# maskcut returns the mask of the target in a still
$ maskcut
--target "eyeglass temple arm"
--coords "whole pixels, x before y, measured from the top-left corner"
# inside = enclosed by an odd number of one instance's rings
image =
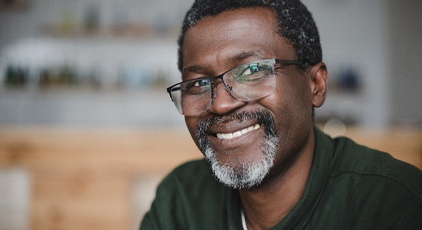
[[[278,63],[285,65],[302,65],[303,63],[299,61],[291,60],[275,59],[275,62]]]

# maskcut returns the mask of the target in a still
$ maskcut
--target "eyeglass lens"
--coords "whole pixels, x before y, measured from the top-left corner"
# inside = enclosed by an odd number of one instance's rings
[[[273,92],[275,86],[274,69],[275,60],[264,60],[239,66],[224,73],[222,77],[224,85],[234,98],[241,101],[247,101],[256,100],[269,95]],[[217,78],[221,78],[221,76],[216,77],[200,78],[182,82],[170,88],[169,92],[174,103],[179,112],[184,115],[197,115],[209,109],[211,105],[213,97],[218,96],[213,94],[213,81]]]

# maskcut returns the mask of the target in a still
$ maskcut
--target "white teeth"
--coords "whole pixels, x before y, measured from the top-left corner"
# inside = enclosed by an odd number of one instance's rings
[[[217,133],[217,138],[220,139],[231,139],[237,137],[238,137],[251,131],[256,130],[260,128],[260,125],[258,124],[256,124],[254,125],[241,130],[231,133]]]

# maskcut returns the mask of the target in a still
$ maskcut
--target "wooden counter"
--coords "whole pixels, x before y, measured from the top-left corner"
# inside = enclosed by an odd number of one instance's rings
[[[177,165],[187,160],[202,157],[186,130],[145,130],[70,128],[56,127],[0,127],[0,169],[21,168],[28,173],[31,183],[30,224],[29,228],[34,230],[63,229],[137,229],[141,218],[149,207],[156,185],[162,177]],[[422,169],[422,130],[408,129],[390,129],[386,131],[367,131],[350,127],[346,133],[358,142],[387,152]]]
[[[202,157],[187,132],[175,131],[155,131],[151,130],[146,132],[129,130],[57,128],[4,128],[0,129],[0,168],[25,168],[30,175],[32,191],[32,202],[30,206],[30,229],[38,230],[59,229],[136,229],[143,214],[150,204],[156,184],[168,171],[185,160]],[[136,201],[142,201],[142,204],[135,204]]]

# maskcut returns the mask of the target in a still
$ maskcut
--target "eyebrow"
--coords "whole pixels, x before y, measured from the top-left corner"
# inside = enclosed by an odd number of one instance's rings
[[[202,66],[198,65],[194,65],[189,67],[183,68],[182,73],[183,75],[187,73],[195,73],[200,71],[204,68]]]
[[[261,50],[259,49],[254,49],[256,50],[251,50],[242,52],[229,59],[230,62],[235,63],[251,57],[257,57],[264,58],[265,56]]]
[[[253,49],[255,50],[244,51],[239,53],[232,57],[227,60],[227,62],[232,63],[237,63],[245,59],[252,57],[258,57],[263,58],[265,57],[263,54],[262,50],[258,49]],[[183,75],[187,73],[197,73],[204,69],[204,67],[200,65],[192,65],[194,66],[190,66],[183,69],[182,72]]]

